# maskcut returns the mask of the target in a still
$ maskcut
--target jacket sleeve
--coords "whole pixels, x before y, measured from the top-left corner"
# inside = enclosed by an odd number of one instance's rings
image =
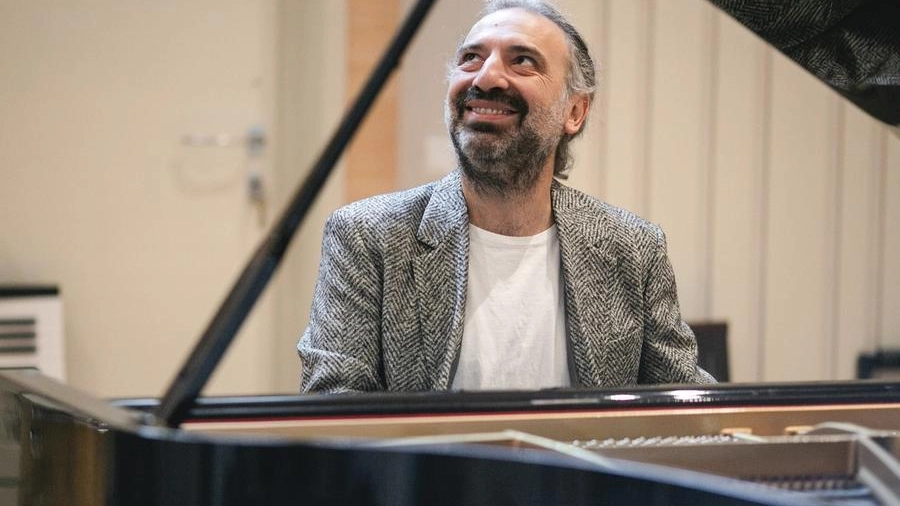
[[[338,210],[326,222],[323,239],[322,256],[310,314],[309,323],[297,346],[302,364],[300,388],[302,392],[336,393],[345,392],[383,390],[384,386],[379,372],[381,355],[380,318],[382,276],[375,244],[369,236],[363,222],[344,210]]]
[[[641,363],[639,373],[639,383],[651,384],[668,383],[698,383],[703,384],[716,382],[712,376],[697,365],[697,342],[692,330],[681,318],[674,273],[666,251],[666,242],[664,233],[656,227],[656,246],[651,254],[644,284],[645,313],[644,318],[645,324]]]

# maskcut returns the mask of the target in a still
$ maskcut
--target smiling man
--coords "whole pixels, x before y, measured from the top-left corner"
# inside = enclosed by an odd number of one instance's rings
[[[524,389],[712,382],[713,378],[697,366],[695,338],[680,316],[674,279],[661,229],[636,216],[558,183],[569,169],[568,143],[582,132],[591,106],[595,85],[594,64],[579,33],[554,7],[540,0],[491,0],[459,48],[450,68],[445,118],[460,168],[438,181],[407,191],[366,199],[335,211],[326,224],[321,263],[309,324],[297,347],[303,364],[301,390],[322,392],[469,389]]]

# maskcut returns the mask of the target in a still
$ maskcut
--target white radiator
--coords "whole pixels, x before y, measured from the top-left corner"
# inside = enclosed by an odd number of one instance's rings
[[[0,286],[0,368],[29,367],[38,369],[45,375],[65,382],[65,363],[62,303],[58,291],[55,287],[36,287]]]

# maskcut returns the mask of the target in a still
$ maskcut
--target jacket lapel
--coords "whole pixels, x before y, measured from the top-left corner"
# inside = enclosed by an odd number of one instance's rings
[[[468,217],[459,172],[455,171],[439,182],[427,205],[417,233],[418,240],[425,246],[424,251],[413,259],[413,273],[417,296],[418,311],[425,358],[427,389],[444,389],[449,388],[455,363],[461,345],[466,298],[468,261]]]
[[[610,373],[604,351],[604,336],[608,336],[611,331],[608,288],[615,273],[617,260],[608,250],[609,242],[605,236],[608,227],[604,226],[605,215],[588,204],[585,196],[554,181],[551,194],[554,217],[558,228],[565,292],[565,305],[569,346],[570,368],[573,386],[599,386],[607,383]]]

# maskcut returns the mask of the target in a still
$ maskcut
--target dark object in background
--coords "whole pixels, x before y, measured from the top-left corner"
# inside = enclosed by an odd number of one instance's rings
[[[696,322],[688,324],[696,336],[698,347],[698,365],[708,372],[719,382],[730,382],[727,341],[727,322]]]
[[[892,379],[900,378],[900,350],[878,350],[870,354],[864,353],[858,357],[857,366],[857,379],[871,379],[875,378]]]

